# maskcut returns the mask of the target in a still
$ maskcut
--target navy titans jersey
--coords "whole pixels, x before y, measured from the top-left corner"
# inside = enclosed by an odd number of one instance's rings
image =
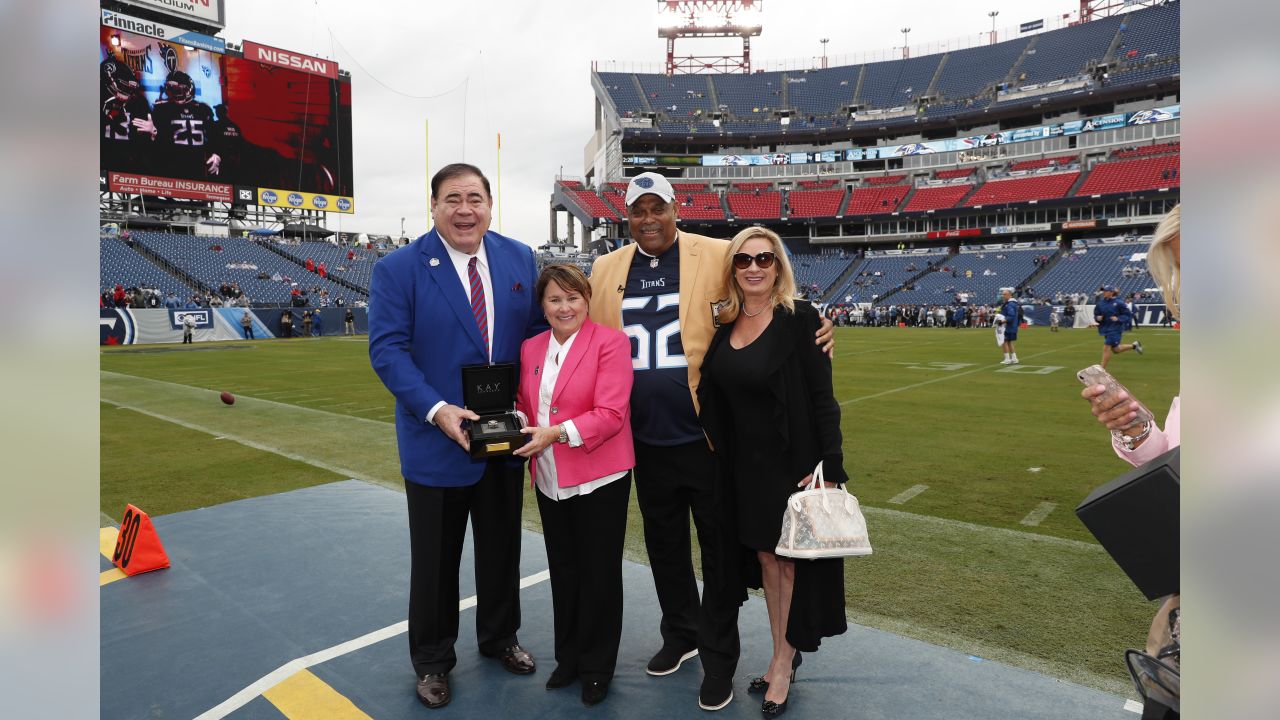
[[[688,365],[684,353],[679,326],[679,251],[676,243],[658,258],[657,268],[651,267],[653,258],[637,251],[632,262],[621,307],[623,330],[631,340],[634,380],[631,402],[633,437],[648,445],[669,446],[704,440],[704,435],[693,406],[688,381]]]

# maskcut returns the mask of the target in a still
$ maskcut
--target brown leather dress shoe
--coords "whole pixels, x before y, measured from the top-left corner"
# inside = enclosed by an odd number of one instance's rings
[[[499,657],[505,669],[514,674],[523,675],[535,673],[536,665],[533,656],[518,644],[516,644],[503,650]]]
[[[433,709],[442,707],[450,702],[451,696],[447,674],[430,674],[424,676],[418,681],[416,691],[419,700],[429,708]]]

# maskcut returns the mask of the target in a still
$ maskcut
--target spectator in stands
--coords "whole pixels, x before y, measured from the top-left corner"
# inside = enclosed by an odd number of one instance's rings
[[[200,297],[197,293],[196,295],[192,295],[184,305],[184,309],[197,309],[201,307]]]
[[[245,339],[255,339],[254,334],[252,318],[249,311],[243,311],[239,320],[244,334]]]
[[[1002,292],[1002,303],[1001,313],[1005,321],[1005,326],[1003,348],[1005,356],[1001,364],[1008,365],[1019,364],[1016,352],[1015,343],[1017,339],[1020,321],[1022,313],[1020,303],[1013,299],[1013,294],[1011,290],[1005,288]]]
[[[327,267],[325,262],[321,261],[317,268],[317,273],[319,277],[323,279],[327,278]]]
[[[1098,333],[1104,337],[1104,345],[1100,364],[1105,369],[1113,355],[1133,350],[1143,355],[1143,349],[1139,340],[1129,344],[1122,344],[1122,335],[1131,320],[1131,314],[1127,305],[1117,297],[1117,289],[1113,286],[1104,286],[1103,297],[1094,307],[1094,320],[1098,327]]]
[[[698,391],[702,423],[716,451],[729,490],[726,501],[735,517],[736,544],[748,553],[738,593],[745,597],[746,587],[763,587],[772,637],[772,656],[766,672],[749,683],[748,691],[763,693],[762,715],[768,720],[786,712],[791,684],[801,660],[800,651],[815,652],[823,638],[845,633],[843,557],[797,561],[774,553],[790,495],[809,482],[819,461],[828,482],[846,483],[841,444],[840,409],[833,394],[831,360],[811,340],[822,324],[819,315],[809,303],[795,301],[795,281],[781,239],[770,230],[753,226],[735,236],[722,275],[729,297],[717,314],[720,325],[707,350]]]
[[[315,262],[312,257],[307,257],[304,265],[305,269],[309,272],[314,272],[316,268]]]
[[[169,291],[164,302],[164,306],[169,309],[178,309],[180,306],[180,302],[176,295],[173,291]]]
[[[727,299],[719,272],[725,266],[729,243],[677,230],[678,208],[670,182],[658,173],[644,172],[631,179],[625,197],[629,227],[634,243],[597,258],[593,265],[591,319],[601,325],[619,330],[625,324],[648,336],[670,338],[663,348],[654,342],[639,343],[650,355],[634,358],[635,376],[631,399],[636,461],[636,489],[645,529],[645,540],[662,615],[660,630],[664,644],[648,663],[647,673],[664,676],[677,670],[684,661],[700,653],[704,674],[698,701],[702,709],[719,710],[732,700],[732,680],[740,651],[737,623],[738,598],[725,573],[740,559],[728,533],[722,505],[727,490],[715,476],[716,462],[697,416],[698,402],[693,391],[699,382],[702,359],[715,329],[707,299]],[[697,527],[705,583],[700,603],[692,564],[689,524],[690,512]],[[824,321],[820,344],[830,341],[831,321]],[[678,334],[666,331],[679,325]],[[681,283],[682,276],[695,281]]]

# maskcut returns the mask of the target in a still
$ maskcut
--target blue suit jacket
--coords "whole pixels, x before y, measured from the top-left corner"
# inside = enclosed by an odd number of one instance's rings
[[[402,475],[410,482],[439,487],[467,486],[478,482],[487,462],[473,461],[463,449],[425,419],[428,412],[439,400],[461,407],[463,402],[460,367],[489,361],[471,310],[469,289],[464,288],[438,233],[433,229],[410,244],[388,255],[374,265],[368,311],[370,359],[373,369],[396,399],[396,427]],[[518,363],[522,340],[546,328],[534,294],[537,272],[531,247],[489,231],[484,238],[494,297],[487,298],[488,311],[493,317],[492,360],[496,363]]]

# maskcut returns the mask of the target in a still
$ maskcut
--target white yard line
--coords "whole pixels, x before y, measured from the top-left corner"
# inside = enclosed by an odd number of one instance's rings
[[[266,691],[300,671],[408,632],[406,620],[387,626],[317,652],[292,660],[247,686],[220,704],[198,716],[195,720],[221,720],[250,702]],[[549,571],[544,570],[521,579],[520,586],[523,589],[545,581],[549,578]],[[465,610],[475,606],[478,599],[474,595],[459,601],[459,610]]]
[[[1046,501],[1040,503],[1021,520],[1020,524],[1033,527],[1037,526],[1053,512],[1058,507],[1056,503]]]
[[[917,484],[898,494],[888,500],[889,503],[901,505],[927,490],[929,486],[922,484]]]
[[[944,376],[864,396],[841,401],[839,405],[844,406],[866,400],[873,399],[932,384],[1004,367],[1001,363],[997,363],[989,366],[983,366],[976,369]],[[1094,343],[1090,341],[1062,347],[1027,356],[1025,359],[1029,360],[1063,350]]]

